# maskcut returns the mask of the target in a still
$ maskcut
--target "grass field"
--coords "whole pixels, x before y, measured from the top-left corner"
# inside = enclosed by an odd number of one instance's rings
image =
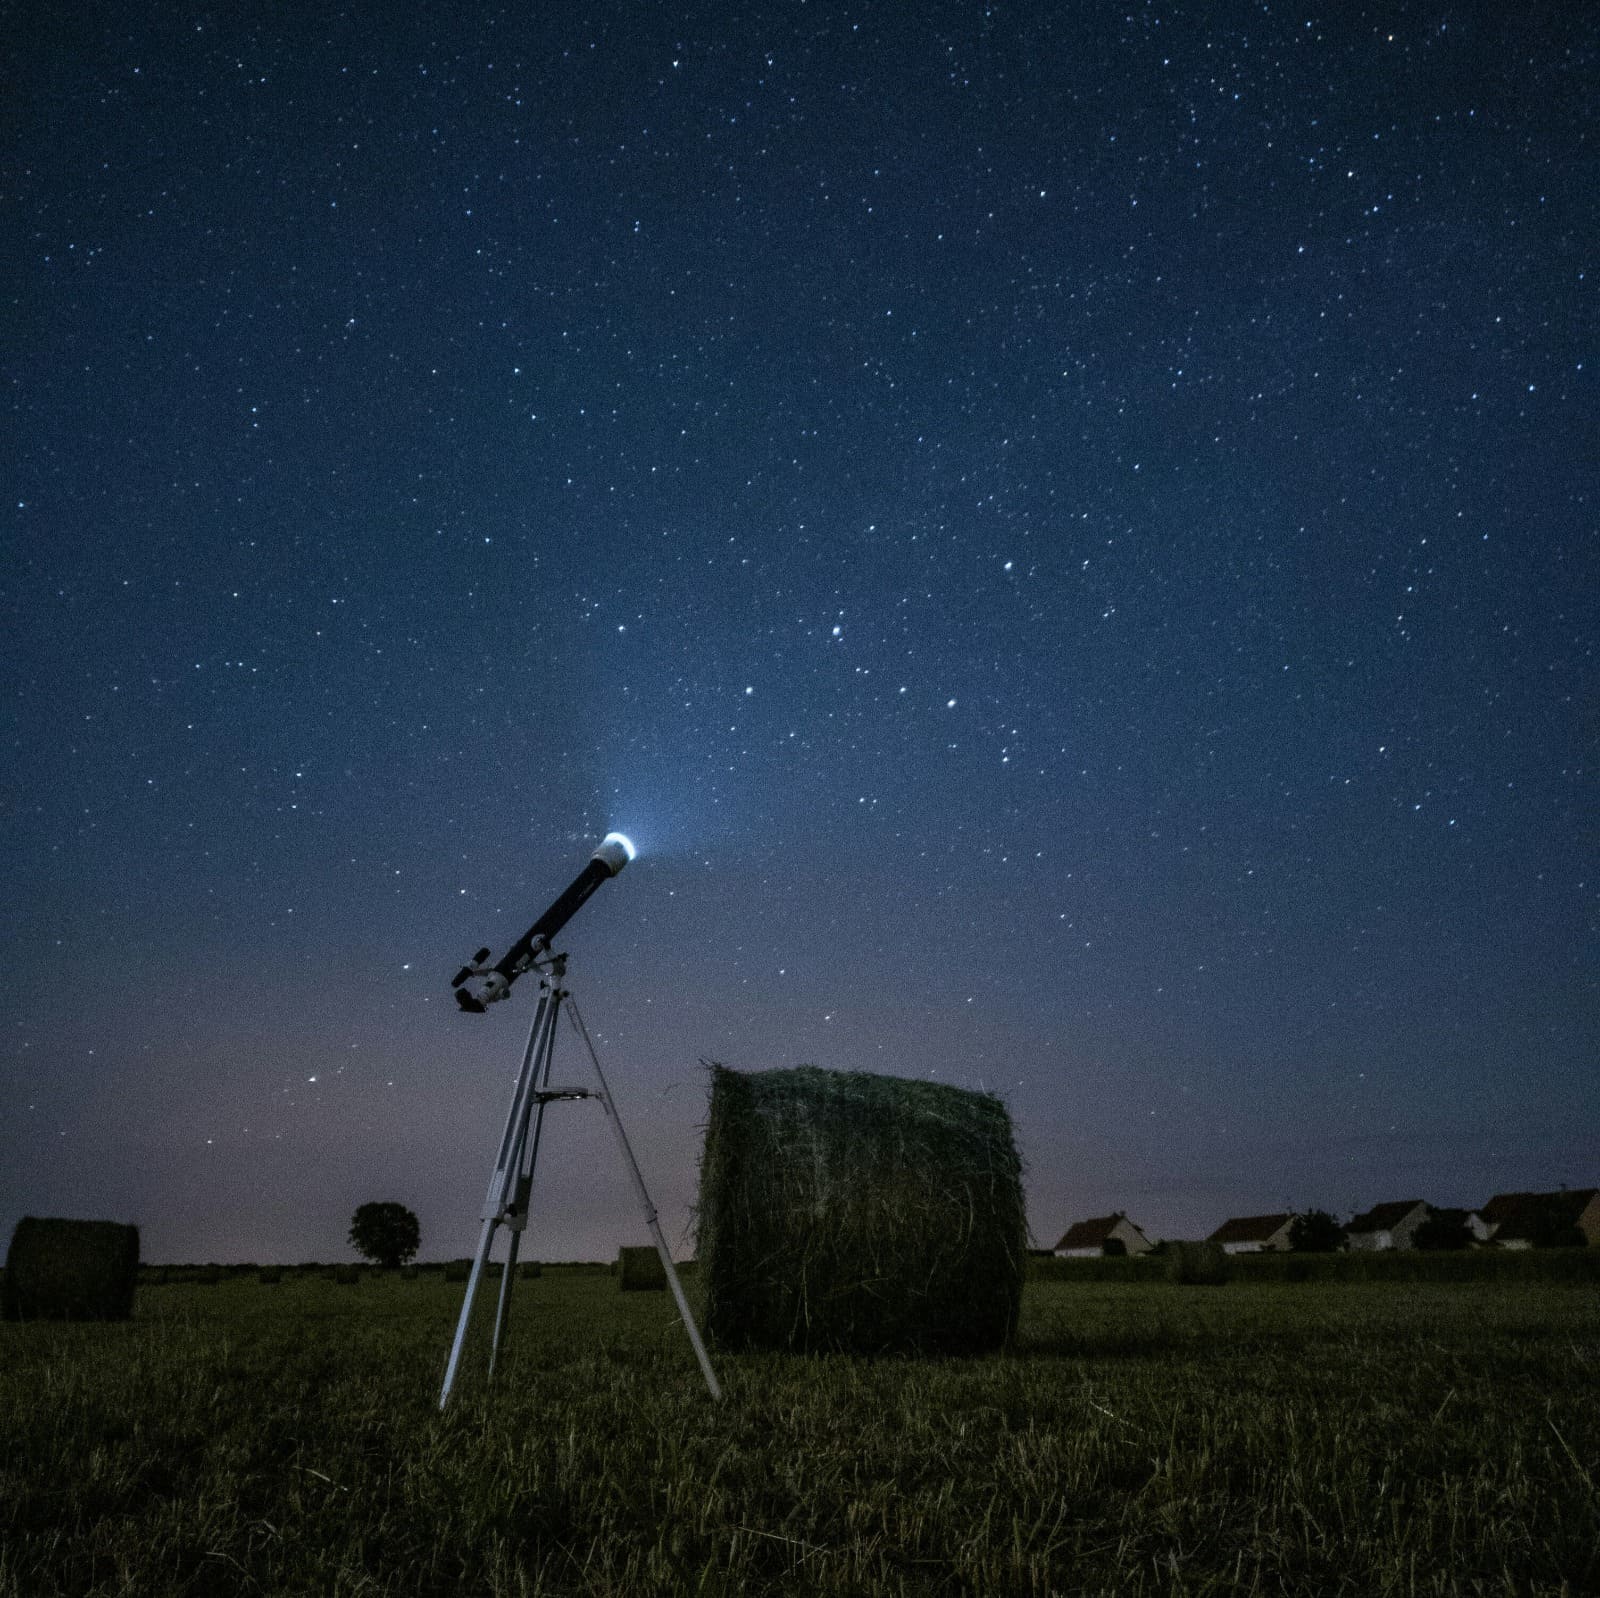
[[[718,1362],[728,1399],[711,1405],[666,1294],[619,1293],[611,1276],[551,1270],[518,1286],[516,1335],[492,1402],[475,1365],[447,1417],[433,1407],[462,1287],[427,1273],[412,1281],[370,1275],[355,1287],[312,1276],[142,1288],[130,1325],[0,1325],[0,1598],[72,1594],[953,1593],[1006,1594],[1600,1594],[1600,1289],[1593,1280],[1545,1280],[1525,1266],[1516,1279],[1451,1282],[1237,1280],[1222,1289],[1078,1278],[1030,1282],[1016,1351],[996,1358],[939,1360],[753,1357]]]

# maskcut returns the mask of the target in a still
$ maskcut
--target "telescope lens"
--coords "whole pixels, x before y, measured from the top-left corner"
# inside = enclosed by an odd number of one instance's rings
[[[618,874],[635,856],[636,850],[631,840],[621,833],[613,832],[607,834],[592,858],[599,861],[604,865],[611,876]]]

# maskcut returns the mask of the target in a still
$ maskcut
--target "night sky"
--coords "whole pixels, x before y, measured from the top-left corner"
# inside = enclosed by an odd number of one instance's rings
[[[671,1238],[687,1253],[707,1085],[701,1063],[880,1070],[999,1091],[1013,1113],[1040,1245],[1078,1218],[1123,1208],[1153,1236],[1201,1236],[1230,1214],[1413,1198],[1471,1206],[1498,1190],[1600,1182],[1597,813],[1596,81],[1600,12],[1581,5],[554,4],[427,8],[404,1],[369,7],[21,7],[7,31],[4,270],[5,1054],[0,1090],[0,1232],[25,1212],[136,1220],[150,1261],[345,1259],[351,1210],[371,1198],[415,1209],[427,1259],[469,1253],[535,987],[478,1017],[457,1013],[448,978],[481,943],[503,951],[617,827],[641,853],[568,927],[571,979]],[[552,1110],[526,1256],[604,1257],[647,1236],[598,1108]],[[584,1075],[568,1039],[555,1075]]]

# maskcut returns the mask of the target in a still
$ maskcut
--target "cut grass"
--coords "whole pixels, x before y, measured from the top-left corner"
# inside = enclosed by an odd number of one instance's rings
[[[370,1278],[357,1293],[308,1276],[265,1291],[251,1278],[141,1293],[132,1324],[0,1327],[0,1595],[281,1592],[390,1594],[645,1593],[1588,1594],[1600,1589],[1600,1303],[1585,1284],[1240,1283],[1207,1295],[1164,1284],[1030,1283],[1017,1348],[999,1357],[945,1360],[763,1354],[718,1360],[728,1401],[709,1402],[668,1298],[619,1292],[610,1277],[551,1272],[519,1287],[510,1346],[492,1402],[475,1359],[448,1415],[433,1407],[461,1290],[437,1279]]]

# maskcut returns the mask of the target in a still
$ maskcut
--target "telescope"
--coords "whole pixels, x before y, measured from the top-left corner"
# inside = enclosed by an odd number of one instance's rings
[[[522,1234],[528,1225],[531,1192],[547,1107],[558,1102],[597,1099],[605,1111],[632,1180],[646,1224],[711,1396],[720,1400],[721,1391],[687,1301],[652,1202],[613,1101],[595,1048],[566,982],[567,954],[551,950],[552,940],[605,880],[618,874],[637,852],[626,835],[609,832],[581,872],[498,962],[489,965],[490,950],[483,948],[451,980],[461,1009],[475,1014],[508,995],[513,982],[525,969],[538,971],[539,997],[480,1218],[483,1224],[477,1253],[471,1268],[440,1392],[440,1410],[448,1405],[464,1350],[475,1298],[500,1228],[509,1236],[489,1350],[488,1372],[492,1379],[505,1336]],[[593,1067],[595,1087],[554,1084],[552,1073],[559,1019],[564,1012],[572,1022]]]
[[[452,977],[451,986],[462,1011],[482,1014],[489,1004],[507,998],[514,980],[549,950],[552,940],[602,883],[617,875],[636,853],[633,843],[622,833],[609,832],[579,874],[499,961],[489,965],[490,948],[482,948]]]

